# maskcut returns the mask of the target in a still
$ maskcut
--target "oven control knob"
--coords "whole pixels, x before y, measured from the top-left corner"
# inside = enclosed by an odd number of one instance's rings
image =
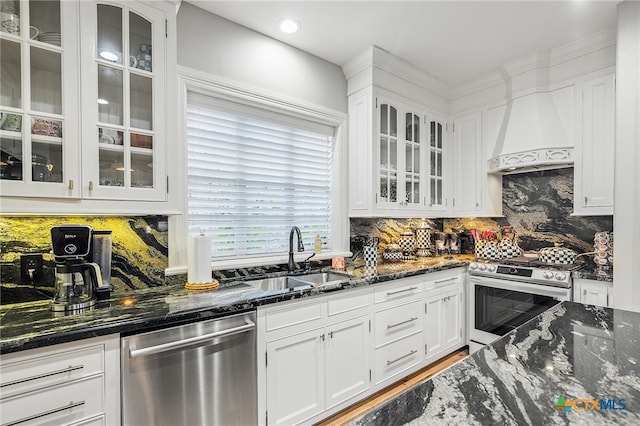
[[[552,271],[546,271],[543,273],[543,277],[547,279],[549,279],[553,278],[554,275]]]
[[[485,271],[487,269],[487,265],[485,264],[480,264],[479,266],[479,270],[481,271]]]
[[[474,270],[478,269],[478,264],[474,262],[473,262],[469,265],[469,269]]]
[[[564,280],[566,278],[566,274],[562,272],[558,272],[555,274],[555,278],[558,280]]]
[[[487,270],[488,272],[492,272],[496,271],[497,268],[496,265],[487,265]]]

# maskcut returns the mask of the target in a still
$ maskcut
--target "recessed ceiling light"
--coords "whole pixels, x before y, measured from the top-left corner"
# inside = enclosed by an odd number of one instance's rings
[[[106,60],[111,61],[117,61],[118,57],[115,53],[108,51],[101,51],[99,55]]]
[[[279,21],[278,28],[284,33],[288,34],[292,34],[298,31],[300,27],[300,23],[295,20],[288,18],[286,18]]]
[[[100,98],[97,100],[98,104],[105,105],[109,104],[109,102],[105,99]]]

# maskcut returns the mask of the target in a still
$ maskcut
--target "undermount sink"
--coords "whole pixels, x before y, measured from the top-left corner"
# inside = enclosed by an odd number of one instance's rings
[[[335,287],[347,283],[350,279],[350,275],[333,272],[320,272],[318,273],[310,273],[295,277],[295,279],[312,284],[317,287],[328,287],[326,286]]]
[[[292,276],[283,276],[270,278],[266,278],[245,280],[244,283],[266,291],[280,291],[284,290],[288,291],[292,289],[300,290],[313,287],[325,289],[330,289],[339,287],[350,281],[350,275],[333,272],[318,272]]]
[[[310,283],[302,282],[296,279],[298,277],[282,276],[281,277],[267,278],[247,280],[243,282],[256,288],[261,289],[265,291],[274,291],[287,290],[299,287],[305,286],[310,287]]]

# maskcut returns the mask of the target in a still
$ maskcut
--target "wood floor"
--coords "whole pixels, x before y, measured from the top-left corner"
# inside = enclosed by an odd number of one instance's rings
[[[464,349],[453,353],[406,378],[378,392],[367,399],[356,404],[346,409],[319,423],[317,426],[335,426],[342,425],[359,416],[414,385],[425,380],[465,358],[468,354],[468,350]]]

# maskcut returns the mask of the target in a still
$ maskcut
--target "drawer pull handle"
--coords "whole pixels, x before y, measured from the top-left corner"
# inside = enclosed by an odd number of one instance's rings
[[[400,357],[390,361],[388,359],[387,363],[387,367],[388,366],[401,360],[411,356],[417,353],[419,351],[415,350],[413,350],[406,354]]]
[[[451,281],[456,280],[459,278],[457,277],[451,277],[449,278],[435,281],[435,285],[436,285]]]
[[[81,406],[85,404],[85,401],[75,402],[71,401],[68,405],[37,414],[30,416],[11,422],[2,424],[2,426],[11,426],[26,422],[53,414],[63,411]]]
[[[389,329],[403,325],[414,321],[418,319],[417,317],[412,317],[409,319],[395,324],[389,325],[387,325],[387,329]]]
[[[84,365],[79,365],[75,366],[70,366],[67,368],[43,374],[22,379],[15,380],[10,382],[7,382],[0,384],[0,387],[6,387],[26,382],[34,380],[38,380],[44,378],[77,370],[84,368]]]
[[[388,291],[387,294],[388,296],[405,292],[410,291],[416,290],[419,287],[415,286],[413,286],[411,287],[395,291]]]

